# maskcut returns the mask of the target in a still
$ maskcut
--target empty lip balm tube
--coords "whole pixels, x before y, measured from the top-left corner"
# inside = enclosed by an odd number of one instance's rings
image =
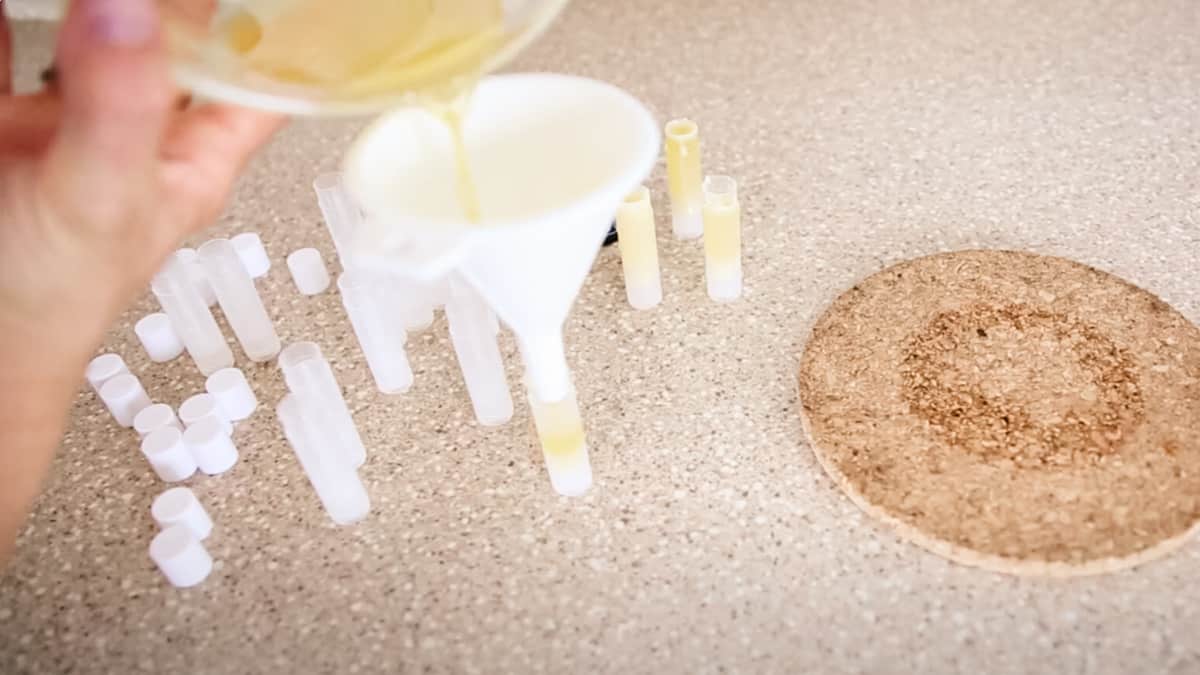
[[[136,376],[127,372],[118,375],[110,379],[101,386],[100,397],[117,422],[124,427],[132,427],[137,414],[152,404],[144,388]]]
[[[199,370],[206,375],[234,364],[234,357],[208,306],[196,288],[186,263],[178,255],[171,257],[161,272],[153,279],[152,290]]]
[[[277,406],[277,414],[286,437],[323,506],[332,520],[339,524],[348,524],[364,518],[370,510],[369,497],[354,467],[345,461],[344,452],[336,429],[326,425],[306,412],[294,394],[287,394]]]
[[[456,278],[451,281],[450,296],[446,309],[450,335],[477,420],[485,426],[501,425],[509,421],[513,414],[513,403],[502,356],[498,346],[492,311],[469,284],[462,279]]]
[[[244,420],[251,416],[258,406],[258,401],[243,372],[237,368],[226,368],[218,371],[209,376],[206,381],[206,392],[214,397],[218,406],[223,414],[224,418],[233,422]]]
[[[401,317],[385,305],[387,288],[377,276],[361,270],[348,270],[339,277],[338,286],[342,301],[378,389],[385,394],[396,394],[406,392],[413,384],[413,374],[405,351],[406,331]]]
[[[184,263],[197,290],[208,307],[214,307],[217,302],[216,294],[208,280],[203,269],[199,263],[199,254],[194,248],[187,247],[179,249],[174,256]]]
[[[191,489],[184,487],[174,487],[163,492],[152,503],[151,514],[154,521],[163,529],[176,525],[182,525],[191,531],[201,541],[209,536],[213,528],[213,522]]]
[[[217,398],[208,392],[191,396],[181,404],[178,416],[185,427],[190,427],[203,420],[210,419],[216,421],[227,435],[233,432],[232,422],[221,407]]]
[[[357,468],[365,462],[366,450],[332,369],[315,342],[300,342],[290,345],[281,352],[279,362],[289,389],[295,396],[298,405],[303,411],[335,432],[331,437],[336,441],[338,454],[352,467]]]
[[[589,490],[592,484],[592,475],[585,433],[574,387],[570,386],[567,398],[554,402],[539,401],[533,391],[529,391],[529,401],[547,469],[554,490],[563,496],[581,496]]]
[[[180,355],[184,350],[184,346],[171,323],[169,317],[163,313],[152,313],[139,320],[134,327],[135,333],[151,361],[160,363],[172,360]]]
[[[90,361],[85,371],[85,377],[89,384],[99,397],[101,387],[109,380],[118,375],[129,373],[128,368],[123,359],[118,354],[107,353],[96,357]]]
[[[711,299],[722,302],[737,300],[742,291],[741,238],[741,220],[736,181],[728,176],[714,175],[706,178],[703,184],[704,196],[704,208],[703,212],[707,291]]]
[[[347,256],[350,249],[350,242],[362,221],[362,213],[343,186],[341,173],[328,173],[317,176],[312,185],[317,195],[320,209],[343,269],[349,269],[353,266]]]
[[[304,248],[293,252],[287,257],[286,262],[294,282],[300,293],[304,295],[316,295],[324,292],[330,286],[330,278],[319,251],[314,248]]]
[[[692,239],[700,237],[703,233],[701,180],[702,176],[699,134],[696,123],[687,119],[676,119],[665,124],[665,136],[666,158],[674,235],[680,239]]]
[[[180,588],[185,588],[197,585],[207,578],[213,567],[213,560],[196,535],[184,525],[173,525],[157,533],[151,542],[148,554],[171,585]]]
[[[182,433],[177,427],[167,426],[153,431],[142,439],[141,450],[158,477],[165,482],[177,482],[187,479],[197,471],[196,461],[184,443]]]
[[[645,186],[641,186],[628,196],[620,207],[617,215],[618,241],[628,301],[635,309],[650,309],[662,301],[661,277],[658,256],[654,215],[649,191]]]
[[[183,433],[183,441],[201,471],[209,475],[217,475],[229,470],[237,463],[239,455],[237,449],[232,440],[219,421],[210,417],[200,420],[189,426]]]
[[[265,276],[269,271],[271,264],[269,256],[259,234],[252,232],[239,233],[230,239],[245,269],[250,276],[255,279]]]
[[[271,320],[253,283],[233,245],[228,239],[214,239],[201,246],[199,250],[201,263],[217,295],[218,301],[243,350],[250,359],[257,362],[270,360],[280,352],[281,344]]]
[[[133,427],[140,437],[144,438],[153,432],[164,427],[173,427],[180,430],[183,428],[171,406],[161,403],[155,403],[138,412],[133,421]]]

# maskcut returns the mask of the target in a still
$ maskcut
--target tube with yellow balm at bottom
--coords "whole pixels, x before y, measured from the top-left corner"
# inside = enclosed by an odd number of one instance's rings
[[[618,242],[622,260],[622,266],[628,301],[636,309],[642,310],[654,307],[662,300],[661,278],[658,256],[654,215],[649,191],[645,186],[641,186],[628,195],[620,207],[617,216]]]
[[[703,184],[704,201],[703,214],[707,290],[711,299],[720,302],[733,301],[740,297],[742,290],[741,239],[741,220],[736,181],[728,176],[707,176]]]

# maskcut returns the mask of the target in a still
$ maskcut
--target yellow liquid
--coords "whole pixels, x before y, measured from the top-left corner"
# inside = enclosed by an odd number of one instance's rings
[[[464,214],[469,223],[481,221],[478,193],[468,160],[462,126],[467,102],[484,60],[505,44],[502,0],[295,0],[273,16],[260,18],[246,9],[230,15],[219,29],[226,46],[243,57],[248,67],[269,77],[299,84],[316,85],[341,93],[416,92],[417,100],[446,124],[454,146],[456,180]]]
[[[674,120],[665,126],[665,141],[668,184],[673,216],[677,218],[689,216],[698,216],[702,201],[701,185],[702,177],[700,143],[697,125],[689,120]],[[700,232],[693,232],[692,236],[699,236]]]
[[[227,47],[241,56],[247,68],[272,78],[296,84],[315,85],[343,95],[418,91],[441,86],[457,78],[477,75],[486,59],[503,48],[514,35],[505,28],[502,0],[293,0],[255,14],[253,7],[231,14],[218,29]]]
[[[705,205],[703,213],[704,225],[704,247],[708,262],[719,267],[735,267],[740,265],[741,251],[741,240],[740,209],[736,202],[731,205]]]
[[[640,187],[624,200],[618,211],[616,221],[618,232],[618,242],[624,273],[627,283],[648,283],[658,279],[660,273],[653,210],[648,192],[645,187]]]
[[[546,404],[530,400],[535,423],[542,449],[548,463],[564,466],[577,459],[583,459],[583,453],[586,443],[586,436],[576,398],[573,393],[562,401]]]

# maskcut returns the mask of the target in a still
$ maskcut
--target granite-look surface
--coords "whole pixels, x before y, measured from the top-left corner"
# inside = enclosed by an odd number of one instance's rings
[[[1018,579],[960,567],[901,542],[861,514],[820,470],[801,435],[794,378],[804,337],[820,309],[853,281],[898,260],[942,250],[996,245],[1064,255],[1115,273],[1163,297],[1194,321],[1200,317],[1200,4],[1193,0],[1002,2],[628,1],[580,0],[514,66],[596,76],[631,90],[664,118],[689,114],[701,123],[707,169],[742,179],[747,296],[738,304],[715,306],[704,295],[701,245],[669,238],[661,168],[651,184],[659,211],[665,302],[654,312],[635,313],[625,303],[616,250],[602,251],[568,326],[571,356],[588,425],[597,484],[586,498],[568,501],[551,493],[521,404],[511,425],[487,431],[475,426],[442,321],[409,341],[418,383],[408,395],[388,399],[375,392],[335,294],[304,298],[292,288],[282,258],[310,244],[332,255],[309,184],[316,172],[331,168],[362,121],[298,123],[253,165],[213,235],[260,230],[275,264],[261,286],[284,340],[316,339],[330,355],[372,454],[362,473],[375,504],[368,521],[338,529],[324,516],[270,411],[284,389],[274,366],[247,368],[264,407],[236,432],[244,460],[228,475],[189,481],[217,523],[208,545],[219,565],[207,582],[186,592],[167,587],[147,557],[151,499],[163,488],[139,454],[133,433],[116,427],[90,392],[80,393],[53,476],[0,580],[0,672],[801,672],[1200,673],[1199,544],[1131,572],[1067,582]],[[114,327],[105,347],[125,355],[155,398],[176,405],[203,385],[187,360],[154,366],[138,351],[131,325],[155,306],[147,296]],[[45,64],[48,41],[44,28],[19,27],[24,84]],[[506,336],[514,379],[518,362]]]

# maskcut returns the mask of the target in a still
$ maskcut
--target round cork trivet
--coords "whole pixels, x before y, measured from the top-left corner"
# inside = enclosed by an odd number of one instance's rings
[[[902,536],[955,561],[1007,573],[1071,576],[1116,571],[1159,557],[1181,545],[1200,520],[1200,330],[1157,297],[1107,273],[1064,259],[1007,251],[969,251],[920,258],[878,272],[837,298],[815,325],[800,365],[799,383],[803,423],[820,464],[862,509],[894,526]]]

